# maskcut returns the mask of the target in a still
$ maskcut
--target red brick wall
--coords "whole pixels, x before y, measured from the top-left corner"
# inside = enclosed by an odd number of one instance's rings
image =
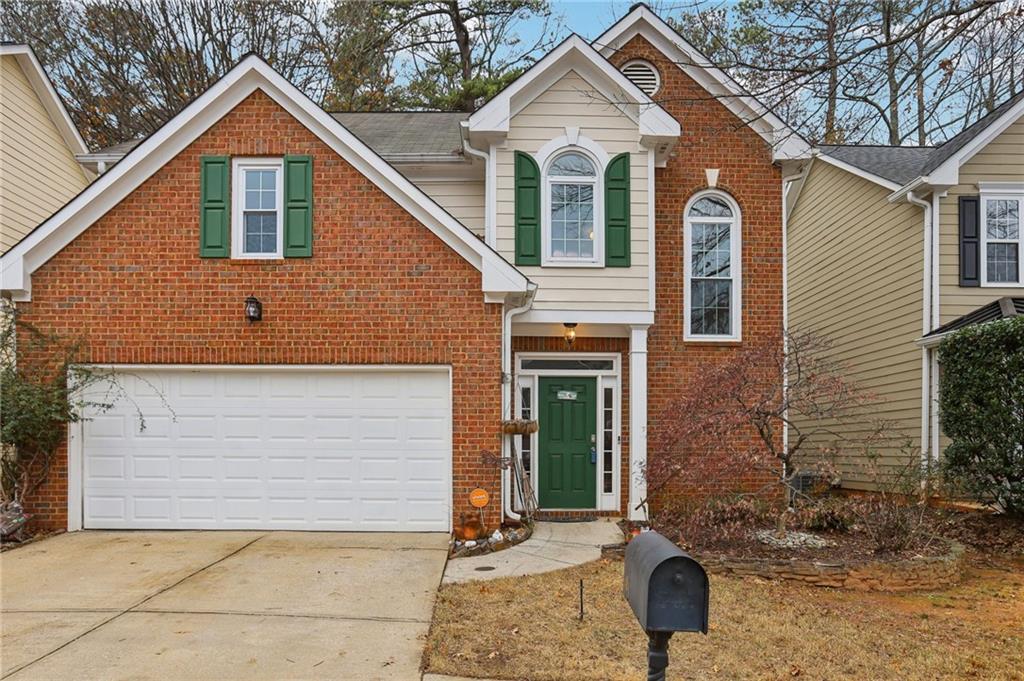
[[[666,453],[658,451],[657,442],[673,398],[689,388],[688,378],[695,367],[710,363],[730,362],[738,344],[684,342],[683,210],[690,197],[707,186],[705,168],[720,168],[718,188],[734,196],[742,211],[742,342],[761,341],[781,342],[782,316],[782,260],[781,171],[772,161],[768,144],[641,36],[637,36],[610,58],[617,66],[636,57],[648,60],[659,70],[662,86],[654,98],[681,123],[682,135],[666,167],[656,169],[655,211],[656,215],[656,317],[648,339],[648,457],[651,461]],[[752,474],[745,487],[759,486],[766,478]],[[675,489],[678,493],[699,494],[710,490],[703,486],[699,489]],[[737,433],[738,438],[756,437],[751,433]]]
[[[578,513],[570,512],[548,513],[547,516],[565,517],[590,516],[596,515],[609,516],[627,516],[629,481],[629,378],[629,338],[607,338],[577,337],[571,349],[567,349],[564,337],[526,337],[514,336],[512,340],[513,352],[563,352],[570,353],[577,352],[618,354],[620,358],[620,383],[622,411],[621,418],[621,433],[620,511],[612,512],[582,512]]]
[[[109,363],[354,364],[440,364],[453,366],[454,406],[454,514],[469,510],[467,491],[480,484],[498,498],[496,469],[481,464],[481,451],[499,449],[501,306],[484,304],[479,273],[263,93],[256,92],[239,105],[33,275],[33,302],[20,305],[25,322],[86,341],[84,362]],[[314,156],[314,257],[264,261],[198,258],[199,155],[281,155],[289,152]],[[41,526],[66,527],[67,481],[66,456],[61,452],[45,486],[27,508]],[[264,321],[250,325],[243,317],[243,300],[252,293],[264,302]],[[495,519],[498,503],[488,507]]]

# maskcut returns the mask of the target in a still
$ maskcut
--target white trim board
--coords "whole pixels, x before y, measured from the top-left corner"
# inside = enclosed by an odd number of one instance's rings
[[[470,117],[468,123],[468,134],[501,138],[508,133],[511,118],[533,100],[570,71],[575,72],[638,124],[641,137],[653,141],[674,141],[681,133],[678,121],[657,104],[577,34],[572,34]]]
[[[10,292],[16,301],[31,300],[31,274],[151,176],[253,92],[259,89],[276,102],[443,241],[482,273],[482,288],[485,293],[505,294],[527,292],[529,279],[427,195],[261,59],[252,55],[247,57],[166,124],[137,146],[120,162],[16,245],[0,259],[0,289]]]
[[[894,191],[900,187],[897,183],[886,179],[833,157],[823,153],[818,153],[813,157],[822,161],[889,190]]]
[[[638,3],[621,19],[591,43],[605,57],[612,55],[638,34],[642,36],[686,73],[755,131],[772,147],[775,160],[806,158],[811,154],[811,147],[799,134],[742,88],[737,82],[715,65],[695,47],[686,41],[651,9],[642,3]]]

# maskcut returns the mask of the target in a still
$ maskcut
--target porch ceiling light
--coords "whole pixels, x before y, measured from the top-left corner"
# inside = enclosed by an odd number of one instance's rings
[[[571,348],[576,338],[576,329],[577,323],[564,323],[564,336],[567,346]]]
[[[262,319],[262,302],[254,296],[249,296],[245,301],[244,307],[246,319],[251,323],[263,320]]]

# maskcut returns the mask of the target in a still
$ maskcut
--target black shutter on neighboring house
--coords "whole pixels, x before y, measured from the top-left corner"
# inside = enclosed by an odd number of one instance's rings
[[[961,287],[980,287],[980,265],[981,261],[980,244],[980,196],[959,196],[959,275]]]

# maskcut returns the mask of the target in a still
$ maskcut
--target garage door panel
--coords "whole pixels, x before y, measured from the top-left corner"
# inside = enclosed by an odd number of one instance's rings
[[[106,413],[86,422],[83,428],[83,515],[86,528],[260,528],[447,531],[450,524],[451,457],[449,380],[446,372],[324,371],[236,371],[207,368],[200,370],[135,370],[118,378],[128,397]],[[146,427],[140,430],[137,410],[141,410]]]

